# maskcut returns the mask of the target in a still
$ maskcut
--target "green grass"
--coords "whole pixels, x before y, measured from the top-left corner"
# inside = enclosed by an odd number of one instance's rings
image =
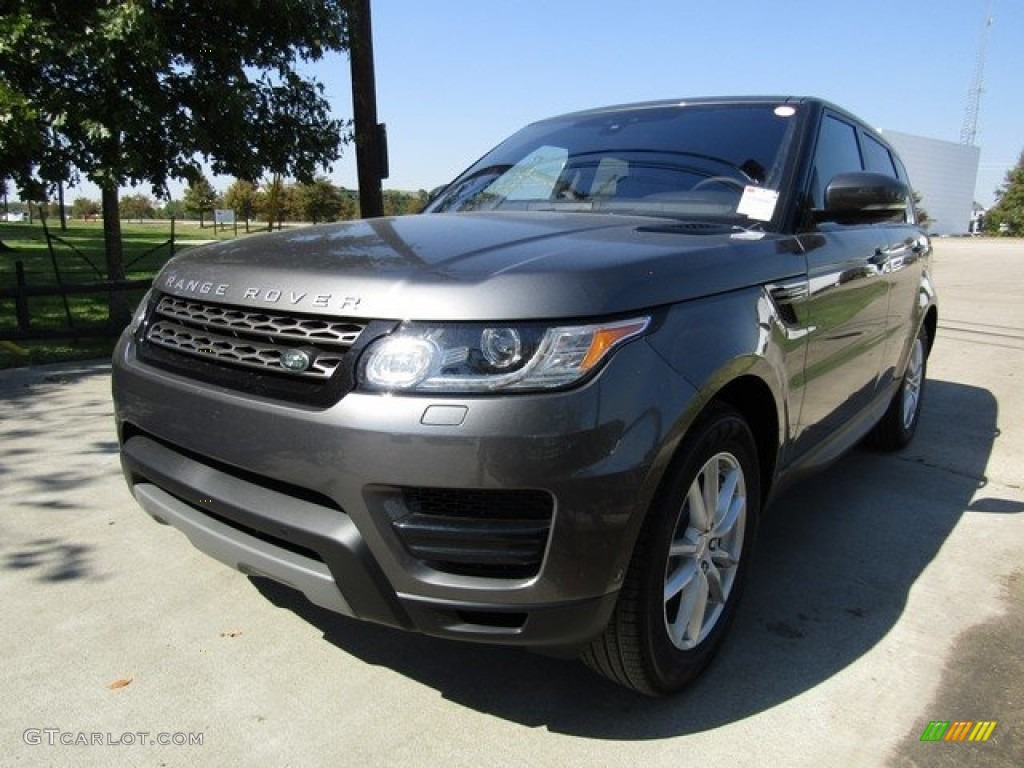
[[[106,269],[102,222],[69,222],[65,232],[54,222],[50,223],[50,234],[61,238],[53,243],[54,253],[52,258],[40,223],[20,224],[2,222],[0,226],[0,241],[11,250],[0,251],[0,287],[13,288],[16,284],[16,261],[22,261],[28,285],[54,285],[57,281],[53,260],[64,284],[87,283],[104,279]],[[0,369],[35,364],[110,356],[115,339],[81,338],[55,341],[0,342]],[[128,279],[152,278],[170,256],[171,221],[136,222],[122,221],[122,232]],[[101,293],[67,297],[74,328],[96,328],[106,324],[108,315],[107,296]],[[33,329],[67,328],[67,314],[62,297],[30,297],[28,303]],[[211,225],[201,229],[197,222],[175,222],[175,252],[201,242],[234,238],[234,230],[215,232]],[[0,299],[0,334],[18,329],[14,299]],[[129,292],[129,303],[134,307],[144,292]]]

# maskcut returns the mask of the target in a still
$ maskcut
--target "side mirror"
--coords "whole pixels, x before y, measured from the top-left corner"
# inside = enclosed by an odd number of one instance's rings
[[[831,221],[843,224],[867,224],[887,221],[902,220],[906,214],[910,195],[908,187],[898,179],[881,174],[862,172],[840,173],[831,180],[825,190],[824,209],[813,211],[815,222]]]

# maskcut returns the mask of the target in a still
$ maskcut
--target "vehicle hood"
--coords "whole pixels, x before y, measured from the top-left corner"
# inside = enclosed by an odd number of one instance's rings
[[[169,261],[154,283],[161,292],[225,303],[316,314],[386,319],[449,320],[543,319],[603,316],[648,308],[778,280],[803,272],[803,259],[794,238],[681,223],[674,220],[599,214],[529,212],[433,214],[364,220],[257,236],[190,249]]]

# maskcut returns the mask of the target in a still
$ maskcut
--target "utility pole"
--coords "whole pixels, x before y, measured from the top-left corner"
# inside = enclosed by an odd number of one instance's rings
[[[386,148],[384,141],[384,126],[377,123],[376,97],[370,7],[370,0],[353,0],[350,13],[350,56],[357,168],[360,203],[360,215],[364,218],[383,216],[382,179],[387,177]]]

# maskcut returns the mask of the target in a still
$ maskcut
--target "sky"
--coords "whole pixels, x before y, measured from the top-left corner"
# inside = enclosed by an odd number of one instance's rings
[[[975,199],[987,206],[1024,149],[1024,2],[1020,0],[863,0],[853,3],[819,0],[719,0],[711,3],[688,0],[518,0],[504,3],[491,0],[371,0],[379,120],[387,124],[391,176],[383,187],[406,190],[430,189],[447,182],[502,139],[531,121],[578,109],[652,99],[745,94],[813,95],[828,98],[878,128],[958,142],[987,17],[991,20],[976,143],[982,148]],[[342,53],[303,67],[323,84],[335,116],[348,119],[352,114],[348,57]],[[328,176],[346,188],[356,188],[355,153],[350,145]],[[224,190],[232,179],[214,179],[214,186]]]

